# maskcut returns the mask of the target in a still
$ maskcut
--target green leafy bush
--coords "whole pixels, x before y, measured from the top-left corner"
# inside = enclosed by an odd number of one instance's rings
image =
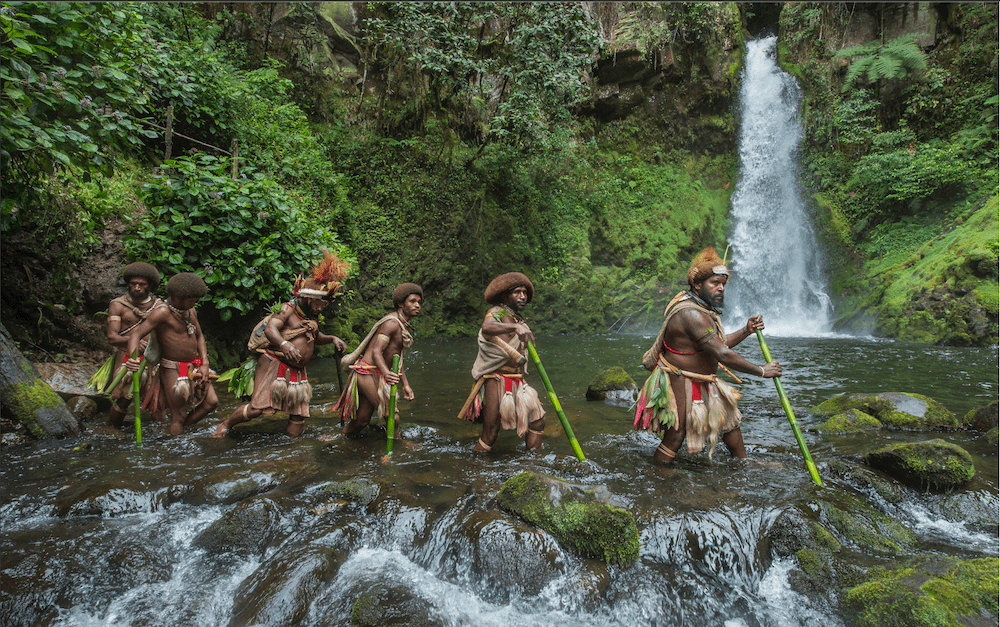
[[[167,162],[170,172],[156,176],[142,190],[148,213],[138,223],[127,245],[128,256],[152,263],[168,276],[180,272],[194,272],[204,278],[209,289],[207,297],[224,321],[235,315],[264,310],[269,304],[287,297],[291,283],[300,272],[308,272],[323,247],[355,265],[353,254],[330,227],[310,219],[300,196],[287,191],[266,175],[247,167],[237,180],[229,177],[229,160],[203,155],[196,157],[183,157]]]

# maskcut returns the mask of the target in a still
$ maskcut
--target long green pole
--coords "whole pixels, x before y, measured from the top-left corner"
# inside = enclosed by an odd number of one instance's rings
[[[390,389],[387,423],[387,438],[386,449],[387,455],[392,455],[395,421],[395,412],[397,388],[397,384],[393,384]],[[399,354],[393,355],[392,370],[393,374],[398,374],[400,357]]]
[[[549,379],[532,342],[528,342],[527,346],[530,356],[542,379],[548,393],[550,401],[555,409],[566,434],[579,461],[585,461],[585,457],[557,397]]]
[[[774,377],[773,380],[783,407],[789,421],[808,470],[815,484],[821,486],[823,485],[817,469],[812,459],[797,422],[790,404],[779,377]],[[763,335],[759,328],[756,332],[765,360],[769,363],[773,361]]]
[[[140,376],[141,369],[133,374],[133,396],[136,444],[137,448],[142,448],[142,436],[140,415],[142,402],[140,390]],[[133,358],[138,357],[138,349],[133,352]],[[142,361],[144,365],[145,360]]]
[[[104,390],[104,393],[108,393],[120,384],[127,372],[126,368],[122,367],[118,372],[114,378]],[[145,359],[140,362],[140,366],[138,372],[140,374],[142,373],[146,365],[146,361]]]

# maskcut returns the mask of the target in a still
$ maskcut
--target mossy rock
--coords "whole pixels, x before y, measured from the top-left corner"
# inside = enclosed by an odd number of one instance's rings
[[[601,559],[611,564],[626,565],[637,559],[639,554],[639,535],[634,517],[630,512],[609,506],[610,495],[604,487],[574,484],[536,473],[524,472],[506,481],[497,496],[501,508],[519,516],[529,523],[547,530],[566,548],[583,557]]]
[[[988,405],[971,410],[963,417],[963,423],[971,429],[978,431],[982,433],[986,433],[1000,426],[1000,419],[998,419],[998,407],[1000,407],[1000,401],[994,401]]]
[[[869,453],[864,458],[865,463],[909,485],[922,489],[948,490],[964,486],[973,478],[975,471],[971,455],[959,446],[940,439],[934,439],[922,442],[896,444]]]
[[[324,486],[323,491],[339,497],[354,501],[366,507],[376,500],[380,493],[380,489],[377,484],[361,479],[351,479],[342,481],[333,481]]]
[[[916,542],[916,536],[913,531],[903,525],[896,519],[889,516],[878,510],[869,502],[851,495],[840,495],[838,503],[820,502],[820,520],[829,531],[843,543],[848,543],[866,554],[889,557],[901,556],[911,552]]]
[[[812,408],[810,412],[819,415],[834,415],[856,409],[873,416],[885,426],[915,430],[926,430],[943,428],[962,428],[955,415],[940,403],[928,397],[917,394],[896,392],[884,392],[871,394],[845,394],[830,399]]]
[[[426,600],[418,597],[408,590],[401,588],[392,588],[377,582],[358,596],[351,610],[351,627],[433,627],[442,623],[433,618],[433,604]]]
[[[995,427],[988,431],[984,436],[989,444],[994,447],[1000,446],[1000,428]]]
[[[591,382],[586,391],[587,400],[603,401],[607,399],[610,392],[623,392],[631,396],[638,389],[635,382],[621,366],[615,366],[600,372]]]
[[[209,554],[234,553],[249,556],[262,556],[272,539],[279,542],[280,536],[278,526],[280,515],[277,505],[268,498],[255,498],[242,501],[203,531],[192,541],[193,546],[205,549]]]
[[[998,616],[998,567],[1000,563],[996,557],[967,560],[944,557],[914,559],[903,568],[893,569],[874,568],[870,570],[864,582],[847,590],[842,601],[842,609],[850,624],[860,627],[883,627],[888,625],[911,627],[935,627],[969,625],[996,625]]]
[[[826,463],[826,471],[828,475],[848,483],[858,491],[869,496],[876,497],[889,504],[899,504],[906,500],[909,495],[907,490],[896,482],[858,463],[834,460]]]
[[[820,433],[857,433],[879,429],[883,426],[879,420],[859,409],[851,409],[845,412],[838,413],[818,427],[816,431]]]

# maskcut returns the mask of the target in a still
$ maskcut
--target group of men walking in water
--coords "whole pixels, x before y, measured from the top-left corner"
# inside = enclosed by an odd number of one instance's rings
[[[760,316],[752,316],[742,329],[726,335],[721,322],[725,287],[731,273],[711,246],[698,256],[687,275],[688,288],[678,294],[666,308],[664,324],[642,363],[651,372],[636,403],[635,428],[663,435],[653,460],[669,465],[685,441],[692,453],[722,441],[734,457],[746,457],[740,428],[739,393],[715,374],[720,365],[738,381],[732,370],[768,378],[781,376],[778,362],[756,365],[739,356],[732,348],[764,326]],[[133,385],[124,382],[113,390],[109,424],[120,429],[128,406],[135,401],[157,421],[169,423],[170,434],[177,435],[212,412],[218,404],[204,338],[194,306],[208,292],[204,281],[194,273],[178,273],[167,282],[165,301],[152,294],[160,283],[160,273],[150,264],[135,261],[121,272],[129,291],[110,302],[106,337],[116,350],[113,364],[132,373],[143,372],[139,398],[131,399]],[[255,327],[247,347],[258,354],[251,397],[215,428],[211,437],[225,437],[234,425],[277,411],[289,415],[285,433],[294,438],[302,434],[313,390],[306,371],[317,345],[333,344],[342,355],[348,349],[342,339],[320,332],[317,318],[347,278],[348,265],[327,250],[308,276],[297,277],[291,299]],[[526,349],[535,338],[522,313],[534,297],[534,284],[521,272],[510,272],[494,278],[485,290],[487,310],[477,336],[478,352],[471,372],[475,383],[458,417],[483,425],[473,451],[490,452],[502,430],[515,430],[529,449],[541,448],[546,415],[537,392],[525,380]],[[392,387],[398,387],[406,401],[415,398],[402,364],[413,341],[412,321],[420,312],[424,293],[419,285],[404,282],[392,294],[394,310],[379,319],[354,351],[343,356],[340,366],[350,374],[335,407],[342,420],[344,435],[356,436],[376,418],[384,426]],[[398,355],[398,368],[391,366]]]

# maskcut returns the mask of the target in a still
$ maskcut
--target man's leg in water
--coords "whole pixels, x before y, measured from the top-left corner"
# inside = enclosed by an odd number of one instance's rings
[[[375,375],[367,375],[357,374],[357,382],[359,397],[359,404],[354,417],[344,427],[342,432],[346,435],[356,435],[369,424],[372,416],[379,403],[378,386],[380,378]]]

